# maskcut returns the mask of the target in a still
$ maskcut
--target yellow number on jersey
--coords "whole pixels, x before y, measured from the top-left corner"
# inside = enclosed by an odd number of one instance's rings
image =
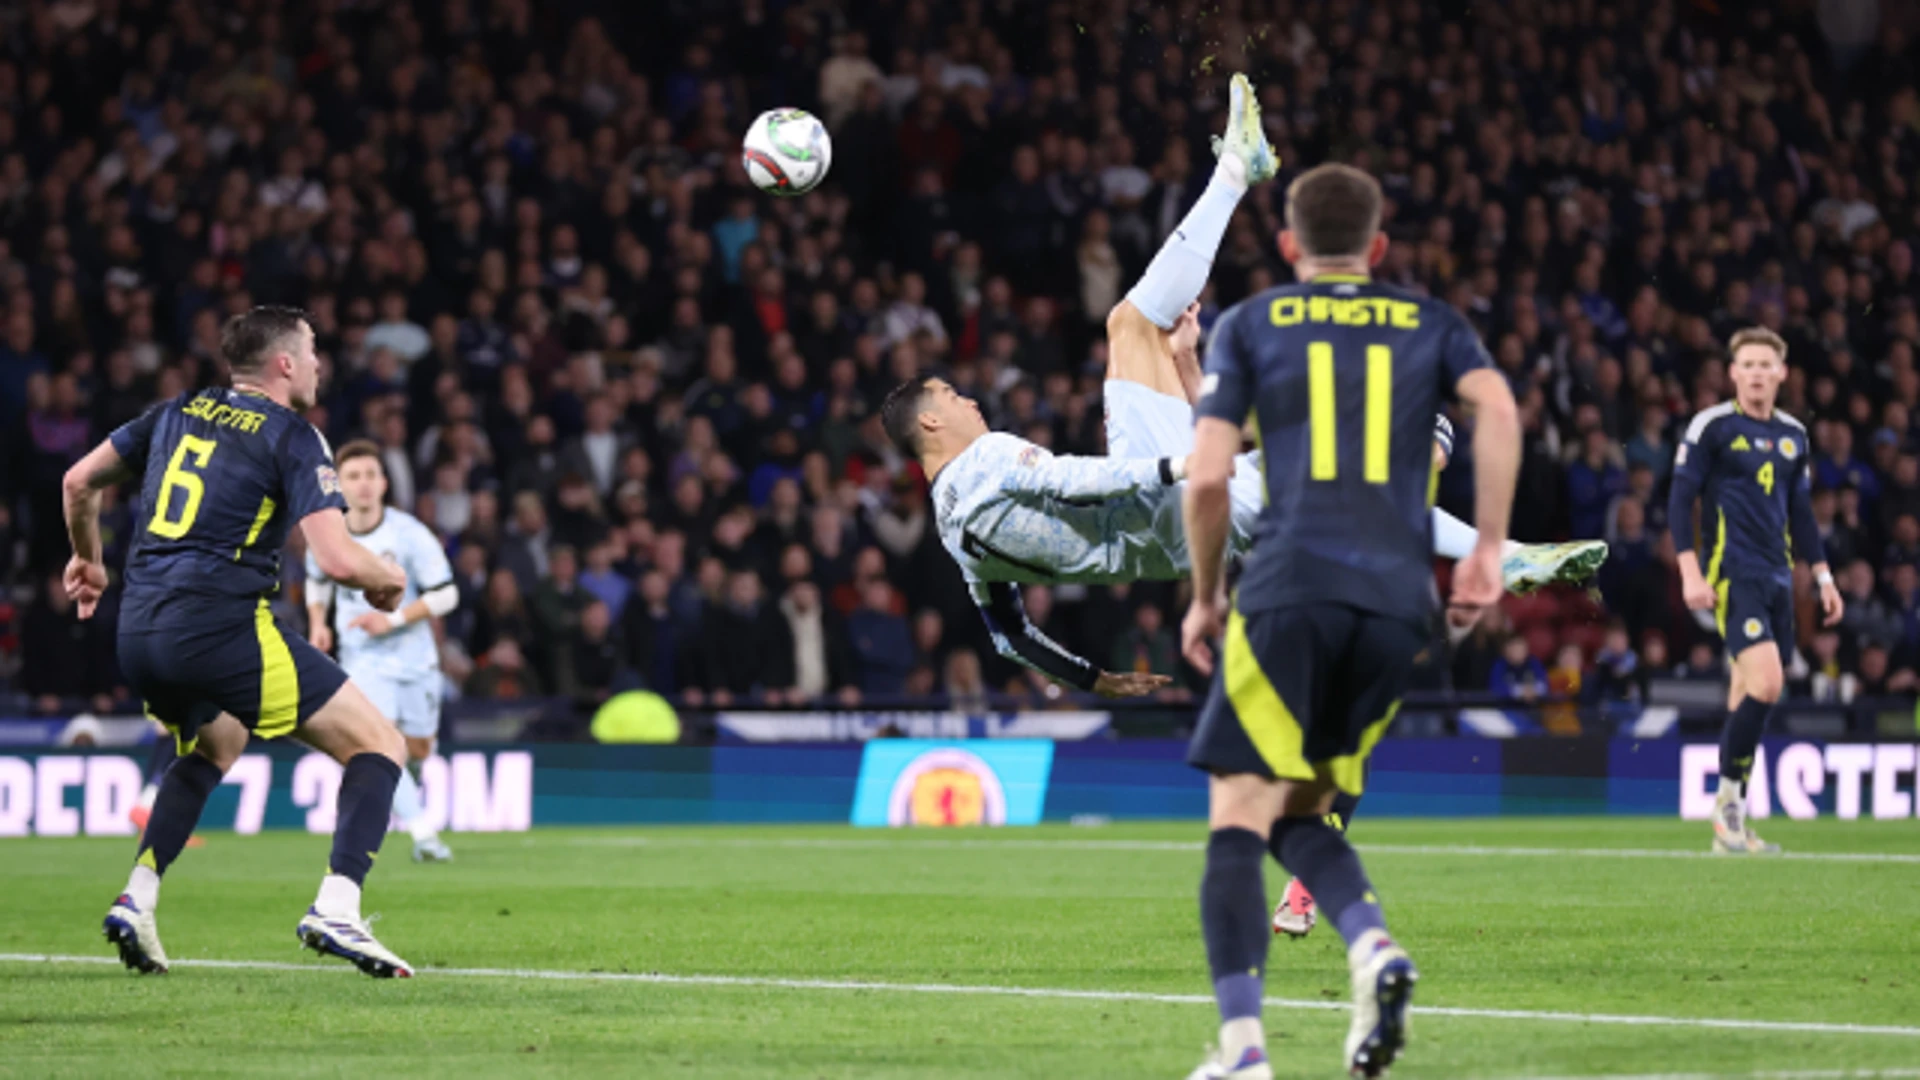
[[[1310,474],[1313,480],[1336,480],[1338,473],[1338,440],[1333,348],[1330,342],[1309,342],[1308,350],[1310,453]],[[1391,441],[1393,374],[1391,347],[1377,344],[1367,346],[1367,372],[1364,441],[1364,478],[1370,484],[1384,484],[1388,482]]]
[[[1775,477],[1775,469],[1773,461],[1768,461],[1759,468],[1755,478],[1766,494],[1771,495],[1774,489]]]
[[[165,472],[153,515],[148,527],[151,532],[169,539],[180,539],[191,529],[204,495],[204,482],[201,476],[188,468],[188,457],[193,458],[193,469],[204,469],[217,446],[216,441],[183,434]],[[173,493],[178,488],[182,498],[176,517],[166,516],[173,505]]]

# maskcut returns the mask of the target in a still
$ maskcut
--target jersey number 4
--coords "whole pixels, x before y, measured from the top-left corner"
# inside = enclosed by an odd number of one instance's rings
[[[204,481],[197,471],[205,468],[217,445],[215,441],[190,435],[182,435],[163,476],[153,515],[148,527],[149,531],[168,539],[178,540],[189,532],[197,516],[205,491]],[[176,509],[174,495],[177,489],[181,497]],[[192,469],[187,465],[192,458]]]
[[[1338,478],[1338,430],[1334,354],[1331,342],[1319,341],[1308,344],[1309,417],[1311,478],[1316,481],[1332,481]],[[1368,484],[1388,483],[1391,443],[1393,376],[1392,349],[1387,345],[1373,344],[1366,346],[1366,374],[1363,475]]]
[[[1773,461],[1768,461],[1760,466],[1756,474],[1756,480],[1766,494],[1770,496],[1774,490],[1775,478],[1775,469]]]

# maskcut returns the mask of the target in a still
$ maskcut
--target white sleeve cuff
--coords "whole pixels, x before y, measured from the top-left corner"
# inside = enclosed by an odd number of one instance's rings
[[[425,605],[430,614],[435,617],[445,617],[459,606],[459,593],[455,583],[449,581],[420,594],[419,598]]]

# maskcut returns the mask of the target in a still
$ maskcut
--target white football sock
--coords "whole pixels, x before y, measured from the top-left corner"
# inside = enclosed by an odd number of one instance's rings
[[[1476,529],[1436,506],[1431,511],[1434,539],[1434,548],[1437,555],[1452,560],[1462,559],[1470,554],[1477,543],[1479,535]],[[1517,541],[1509,540],[1503,544],[1502,555],[1510,554],[1524,546]]]
[[[323,879],[313,907],[323,914],[359,918],[361,890],[360,886],[342,875],[329,873]]]
[[[396,786],[392,802],[392,814],[404,828],[413,832],[423,815],[423,802],[420,788],[411,771],[403,769]]]
[[[1478,541],[1478,530],[1436,506],[1431,511],[1434,548],[1436,554],[1447,559],[1460,560],[1470,555]]]
[[[1207,282],[1214,259],[1235,208],[1246,189],[1243,164],[1233,155],[1224,155],[1202,195],[1170,236],[1126,298],[1158,327],[1169,330],[1184,310],[1198,298]]]
[[[1259,1017],[1242,1017],[1222,1023],[1219,1038],[1222,1060],[1229,1068],[1238,1061],[1247,1048],[1257,1046],[1264,1050],[1266,1046],[1262,1022]]]
[[[125,892],[138,908],[145,913],[154,911],[157,905],[157,894],[161,878],[152,868],[144,865],[136,865],[132,870]]]

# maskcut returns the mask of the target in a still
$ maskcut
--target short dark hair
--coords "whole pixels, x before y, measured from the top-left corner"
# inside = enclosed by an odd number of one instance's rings
[[[881,406],[881,416],[884,428],[891,441],[904,453],[917,458],[921,450],[921,443],[918,417],[922,409],[922,401],[934,376],[923,374],[903,382],[888,394]]]
[[[1377,180],[1361,170],[1338,162],[1316,166],[1293,181],[1287,192],[1286,221],[1304,255],[1326,258],[1364,255],[1378,230],[1382,213],[1383,195]]]
[[[369,439],[356,439],[343,444],[335,454],[335,467],[342,467],[348,462],[357,458],[365,457],[370,458],[381,464],[384,474],[384,464],[379,447]]]
[[[221,353],[232,371],[238,374],[255,374],[262,370],[270,354],[280,347],[307,319],[306,312],[293,307],[269,305],[256,307],[227,321],[221,333]]]

